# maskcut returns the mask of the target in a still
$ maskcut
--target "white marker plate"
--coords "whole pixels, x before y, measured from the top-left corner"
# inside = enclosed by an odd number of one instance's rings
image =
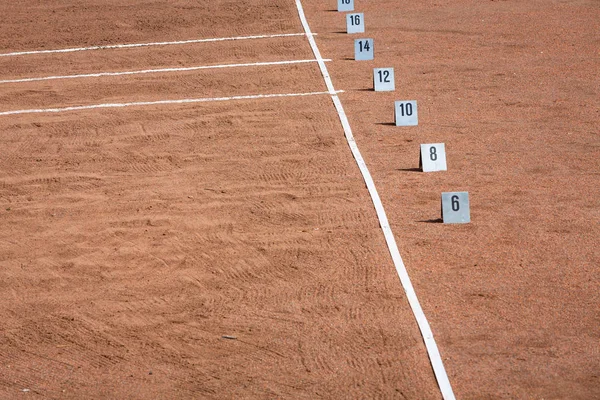
[[[417,126],[418,124],[417,102],[413,100],[407,100],[403,101],[395,101],[395,126]]]
[[[353,11],[354,9],[354,0],[338,0],[338,7],[337,5],[338,12],[342,12]]]
[[[362,13],[354,13],[346,15],[347,27],[347,34],[360,33],[365,33],[364,14]]]
[[[395,91],[394,74],[394,68],[375,68],[373,73],[374,87],[374,91]]]
[[[441,199],[442,212],[443,223],[470,223],[470,208],[468,192],[444,192]]]
[[[374,60],[374,39],[356,39],[354,43],[355,55],[355,60]]]
[[[420,152],[419,167],[423,172],[427,172],[446,171],[447,169],[445,147],[445,143],[439,143],[435,144],[420,144]]]

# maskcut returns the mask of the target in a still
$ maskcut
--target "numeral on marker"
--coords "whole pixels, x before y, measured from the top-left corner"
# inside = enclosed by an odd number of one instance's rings
[[[353,14],[346,14],[347,28],[347,34],[359,33],[363,33],[365,30],[364,17],[364,13],[357,13]]]
[[[394,68],[374,68],[374,91],[395,91],[394,74]]]
[[[414,126],[418,125],[417,101],[411,100],[413,101],[403,101],[395,101],[395,126]]]
[[[445,144],[441,143],[435,144],[421,144],[420,149],[419,168],[424,172],[446,171],[447,169],[446,155],[445,148]]]
[[[441,200],[443,223],[470,223],[470,208],[468,192],[443,192]]]
[[[356,39],[354,49],[355,47],[355,60],[374,60],[374,43],[373,39]]]
[[[352,11],[354,10],[354,0],[338,0],[338,8],[337,8],[339,12],[343,12]]]

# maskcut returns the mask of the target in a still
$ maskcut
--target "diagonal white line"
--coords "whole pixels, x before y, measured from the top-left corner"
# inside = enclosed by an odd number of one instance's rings
[[[0,57],[4,57],[30,55],[42,54],[65,53],[96,50],[116,49],[157,46],[180,45],[188,44],[212,42],[261,39],[285,37],[305,36],[305,33],[291,33],[289,34],[278,34],[260,35],[233,37],[196,39],[177,41],[171,41],[144,43],[105,45],[101,45],[85,47],[47,50],[24,51],[5,53],[0,53]]]
[[[40,113],[57,113],[73,111],[108,108],[122,108],[126,107],[160,105],[183,104],[230,101],[235,100],[267,99],[272,98],[295,97],[300,97],[331,94],[328,92],[308,92],[306,93],[268,94],[246,95],[226,97],[206,98],[177,99],[171,100],[164,100],[141,102],[117,103],[110,103],[81,106],[75,106],[58,108],[30,109],[0,112],[0,116]],[[344,92],[340,90],[338,93]]]
[[[140,70],[134,71],[110,72],[95,73],[72,75],[39,77],[4,80],[0,80],[0,84],[32,82],[41,81],[67,79],[76,79],[98,77],[107,77],[131,75],[176,72],[182,72],[209,69],[217,69],[243,67],[260,66],[288,65],[293,64],[311,63],[318,62],[318,60],[311,60],[295,60],[287,61],[265,62],[246,63],[234,64],[211,65],[205,66],[183,67]],[[327,62],[332,60],[323,60]]]
[[[321,55],[310,29],[300,0],[295,0],[301,22],[315,56],[319,62],[319,66],[343,127],[347,141],[363,177],[375,208],[386,241],[397,272],[422,335],[434,373],[444,400],[454,400],[455,397],[429,324],[418,299],[401,256],[382,203],[371,175],[355,141],[350,125],[345,112]]]

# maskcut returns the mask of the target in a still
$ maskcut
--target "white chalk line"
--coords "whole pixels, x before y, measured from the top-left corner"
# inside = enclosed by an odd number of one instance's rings
[[[0,80],[0,84],[17,83],[69,79],[77,79],[88,78],[121,76],[143,74],[165,73],[176,72],[182,72],[212,69],[219,69],[245,67],[286,65],[318,62],[318,60],[308,59],[310,60],[294,60],[286,61],[264,62],[229,64],[201,66],[185,67],[179,67],[130,71],[93,73],[85,74],[57,76],[52,76],[16,79],[4,80]],[[332,61],[327,58],[327,62]]]
[[[143,43],[104,45],[100,45],[85,47],[59,49],[45,50],[22,51],[5,53],[0,53],[0,57],[5,57],[31,55],[42,54],[65,53],[98,50],[115,49],[134,48],[154,46],[182,45],[189,44],[226,41],[248,40],[274,38],[301,36],[305,36],[305,33],[291,33],[289,34],[272,34],[234,37],[212,38],[186,40]]]
[[[319,66],[343,127],[346,138],[363,177],[371,197],[395,267],[422,335],[437,382],[444,400],[454,400],[455,397],[431,329],[416,294],[401,256],[379,195],[369,171],[356,143],[347,117],[322,57],[310,29],[300,0],[295,0],[301,22]]]
[[[300,97],[322,95],[332,94],[328,91],[326,92],[288,93],[284,94],[267,94],[245,95],[226,97],[204,98],[180,99],[122,103],[111,103],[80,106],[63,107],[59,108],[31,109],[19,110],[0,112],[0,116],[40,113],[56,113],[94,109],[113,108],[136,107],[158,105],[186,104],[197,103],[230,101],[237,100],[268,99],[273,98],[296,97]],[[336,93],[344,92],[340,90]]]

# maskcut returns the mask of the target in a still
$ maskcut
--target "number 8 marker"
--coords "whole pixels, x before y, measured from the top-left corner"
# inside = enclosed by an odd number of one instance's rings
[[[421,144],[420,149],[419,168],[424,172],[446,171],[447,169],[445,148],[445,144],[441,143],[436,144]]]

